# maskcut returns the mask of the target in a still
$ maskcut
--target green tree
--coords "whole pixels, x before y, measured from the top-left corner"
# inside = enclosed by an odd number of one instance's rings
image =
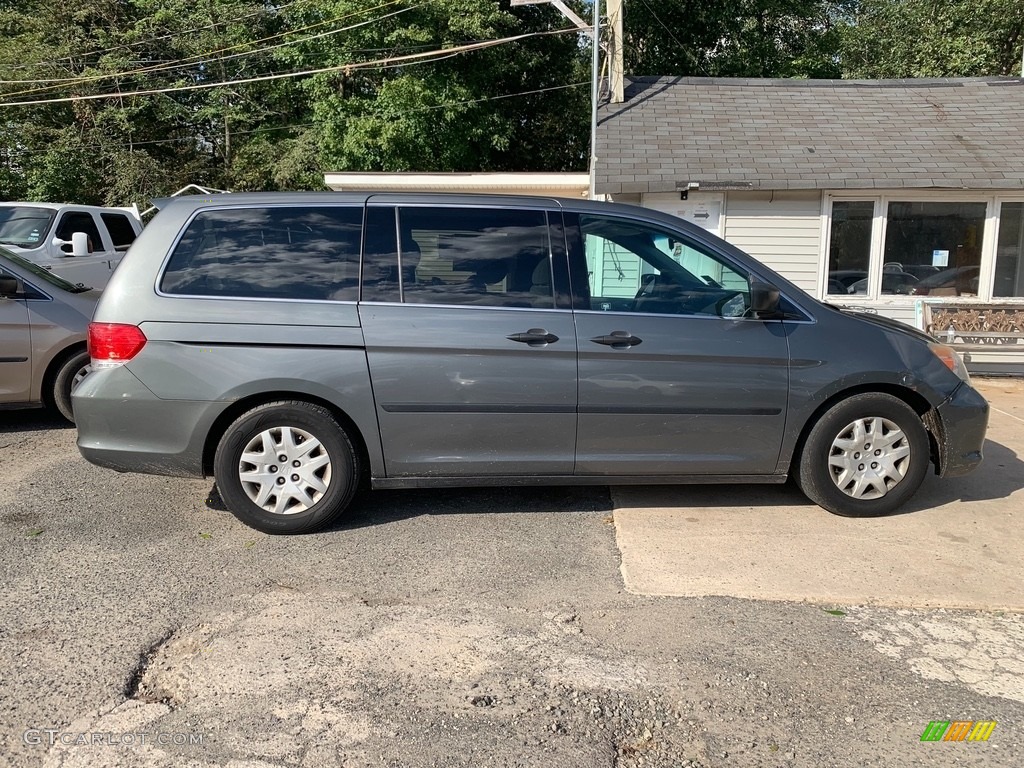
[[[860,0],[843,26],[840,52],[844,76],[858,78],[956,77],[1012,75],[1021,73],[1021,49],[1024,44],[1024,0],[864,0]]]
[[[849,3],[838,0],[723,0],[713,3],[690,0],[629,0],[625,7],[625,67],[627,72],[636,75],[722,76],[729,77],[838,77],[840,73],[836,52],[839,44],[837,20],[841,19]]]
[[[295,6],[290,13],[294,25],[322,15],[349,16],[354,22],[377,17],[377,22],[289,49],[282,55],[293,61],[316,61],[323,67],[351,65],[350,69],[317,75],[304,82],[318,129],[323,162],[330,170],[439,171],[556,170],[585,168],[589,92],[585,53],[577,33],[533,37],[514,43],[453,55],[439,54],[424,62],[389,62],[397,57],[523,34],[555,31],[571,25],[553,8],[541,6],[510,8],[509,3],[490,0],[437,0],[399,5],[400,14],[379,18],[397,8],[375,9],[378,0],[323,0],[316,6]]]
[[[242,188],[253,182],[246,145],[269,127],[281,138],[280,151],[285,153],[290,134],[276,130],[308,117],[304,97],[293,82],[275,81],[201,90],[174,90],[186,86],[256,77],[271,72],[276,63],[260,42],[282,33],[281,17],[276,8],[255,0],[204,0],[188,3],[178,0],[83,0],[71,7],[34,0],[8,0],[0,9],[0,104],[5,128],[0,145],[0,196],[113,204],[138,203],[193,182]],[[141,90],[167,91],[149,95],[13,106],[9,102],[53,100]]]

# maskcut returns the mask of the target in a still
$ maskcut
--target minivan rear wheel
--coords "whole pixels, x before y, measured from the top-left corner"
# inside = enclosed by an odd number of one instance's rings
[[[920,417],[911,407],[896,397],[880,393],[865,393],[843,400],[827,411],[811,429],[802,451],[798,466],[798,484],[808,498],[827,510],[842,516],[865,517],[889,514],[897,509],[915,493],[922,483],[930,461],[928,436]]]
[[[270,534],[289,534],[309,532],[326,525],[342,514],[349,505],[358,486],[359,466],[356,451],[344,429],[326,408],[301,401],[283,401],[265,404],[248,411],[233,422],[219,441],[214,462],[214,475],[219,492],[229,510],[246,525]]]

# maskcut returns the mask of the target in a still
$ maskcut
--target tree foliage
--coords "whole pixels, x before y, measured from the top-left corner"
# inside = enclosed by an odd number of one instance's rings
[[[83,203],[140,203],[190,183],[235,189],[322,188],[324,170],[558,170],[585,166],[589,75],[578,33],[538,36],[494,48],[418,62],[358,68],[368,62],[515,35],[556,31],[570,25],[551,7],[533,6],[511,9],[507,0],[292,0],[276,4],[251,0],[82,0],[72,7],[37,0],[0,1],[0,81],[0,172],[0,198],[71,200]],[[82,99],[99,93],[161,91],[161,93],[97,100]],[[259,80],[281,73],[328,69],[338,70],[306,76]],[[62,100],[74,96],[80,100],[11,106],[11,102]],[[197,90],[179,89],[241,80],[246,82]]]
[[[627,0],[625,7],[626,71],[640,75],[670,75],[745,77],[839,77],[837,21],[850,3],[836,0],[722,0],[713,3],[690,0]]]
[[[858,78],[964,77],[1020,74],[1022,47],[1024,43],[1024,0],[861,0],[851,15],[844,20],[840,50],[844,76]]]
[[[317,75],[304,83],[321,136],[324,161],[336,170],[431,171],[562,170],[581,167],[586,158],[588,87],[560,88],[590,80],[577,34],[550,34],[449,57],[430,57],[424,61],[388,62],[399,57],[521,35],[556,32],[572,25],[552,8],[536,6],[513,9],[490,0],[435,0],[409,7],[408,11],[343,35],[318,40],[289,49],[300,61],[314,56],[322,66],[352,65],[352,69]],[[335,0],[329,4],[332,13],[349,14],[367,3],[356,0]],[[383,62],[380,66],[366,67],[366,62]]]
[[[320,188],[327,170],[441,171],[580,170],[586,168],[589,133],[590,42],[551,5],[511,6],[509,0],[82,0],[69,5],[38,0],[0,0],[0,199],[38,199],[107,204],[143,203],[190,183],[240,190]],[[625,0],[626,70],[630,74],[775,77],[889,77],[1015,74],[1024,42],[1024,0],[704,0]],[[451,49],[523,35],[502,45],[458,52]],[[569,0],[579,14],[589,19],[588,0]]]

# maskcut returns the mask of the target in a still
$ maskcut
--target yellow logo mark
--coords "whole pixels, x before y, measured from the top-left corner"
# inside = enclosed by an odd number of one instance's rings
[[[987,741],[996,726],[996,721],[977,721],[967,738],[968,741]]]

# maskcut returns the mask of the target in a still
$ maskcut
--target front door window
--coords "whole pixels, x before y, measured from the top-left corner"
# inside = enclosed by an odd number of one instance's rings
[[[678,235],[647,224],[617,218],[581,215],[580,222],[586,254],[591,309],[649,314],[700,315],[719,317],[742,317],[749,306],[749,279],[747,274],[717,255]]]

